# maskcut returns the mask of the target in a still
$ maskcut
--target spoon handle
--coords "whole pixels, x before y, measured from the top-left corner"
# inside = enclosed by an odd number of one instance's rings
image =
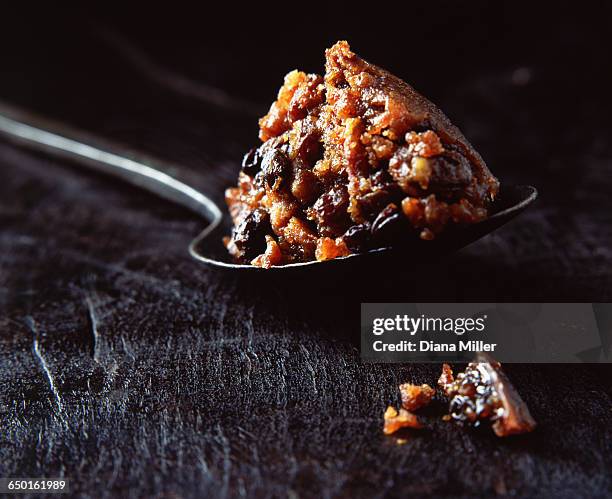
[[[117,147],[108,142],[84,132],[73,129],[63,124],[55,123],[24,110],[19,109],[0,101],[0,134],[14,143],[61,158],[72,160],[105,174],[111,175],[177,204],[185,207],[205,217],[210,222],[205,231],[210,232],[221,222],[222,213],[216,204],[204,194],[175,178],[176,168],[159,160],[139,154],[126,154],[125,150]]]

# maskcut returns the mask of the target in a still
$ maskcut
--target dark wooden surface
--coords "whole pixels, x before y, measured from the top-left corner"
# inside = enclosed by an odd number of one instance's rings
[[[608,301],[612,300],[611,233],[612,144],[603,37],[607,13],[603,8],[581,16],[570,10],[535,18],[507,8],[483,7],[473,16],[455,7],[439,18],[419,9],[412,13],[414,39],[427,40],[438,59],[423,51],[405,55],[410,43],[391,27],[369,37],[357,23],[333,31],[330,21],[314,34],[305,25],[285,27],[297,34],[294,50],[275,53],[258,27],[226,26],[237,38],[199,29],[197,20],[162,11],[153,22],[136,23],[134,12],[119,19],[103,14],[71,13],[53,18],[3,20],[1,98],[177,163],[195,185],[221,200],[222,189],[234,181],[241,155],[256,141],[256,117],[267,107],[285,71],[297,66],[320,71],[323,48],[338,37],[349,37],[357,51],[399,74],[441,105],[473,141],[502,182],[535,184],[542,194],[536,205],[509,225],[437,265],[408,262],[400,271],[336,282],[247,282],[238,276],[220,275],[192,261],[185,248],[204,223],[187,211],[77,166],[0,143],[0,476],[68,477],[73,493],[83,497],[134,496],[185,497],[308,497],[425,496],[604,497],[612,495],[612,370],[605,366],[508,365],[507,370],[540,424],[535,434],[506,440],[440,423],[431,430],[411,435],[403,446],[381,433],[382,411],[397,400],[397,384],[406,381],[434,383],[440,370],[438,365],[362,365],[358,350],[359,303],[363,301]]]

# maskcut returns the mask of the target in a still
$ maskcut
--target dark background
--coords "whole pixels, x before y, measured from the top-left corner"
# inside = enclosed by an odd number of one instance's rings
[[[185,210],[78,166],[0,143],[0,476],[68,477],[73,492],[85,497],[116,495],[179,497],[224,496],[505,496],[604,497],[612,494],[611,369],[605,366],[508,365],[507,369],[540,425],[534,434],[501,441],[487,431],[470,431],[439,422],[433,430],[409,435],[405,446],[380,433],[385,405],[397,402],[397,384],[406,381],[435,383],[438,365],[362,365],[358,357],[359,305],[362,301],[424,302],[429,301],[610,301],[612,151],[610,109],[610,8],[603,3],[557,4],[473,2],[437,2],[431,7],[424,4],[346,6],[335,16],[328,5],[288,5],[266,13],[250,11],[238,4],[199,10],[178,5],[49,11],[34,4],[0,17],[0,99],[181,165],[181,174],[217,200],[236,177],[242,153],[256,143],[257,117],[264,113],[289,69],[322,72],[323,49],[346,37],[357,53],[397,74],[439,105],[470,139],[502,182],[535,184],[541,193],[536,205],[505,227],[436,265],[409,260],[404,268],[361,280],[358,273],[348,280],[331,275],[324,282],[248,280],[211,271],[190,259],[185,246],[205,223]]]

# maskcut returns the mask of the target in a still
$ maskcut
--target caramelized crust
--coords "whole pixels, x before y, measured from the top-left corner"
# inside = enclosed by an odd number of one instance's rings
[[[378,247],[405,244],[416,238],[431,240],[451,225],[471,224],[486,218],[488,203],[495,198],[499,185],[479,155],[439,109],[398,78],[356,56],[344,40],[326,51],[325,77],[294,71],[289,73],[267,115],[260,120],[260,138],[263,144],[245,155],[237,187],[226,190],[226,199],[234,224],[234,231],[226,247],[237,260],[263,266],[340,257]],[[271,237],[277,244],[282,258],[267,259],[259,256],[271,251],[266,237]]]

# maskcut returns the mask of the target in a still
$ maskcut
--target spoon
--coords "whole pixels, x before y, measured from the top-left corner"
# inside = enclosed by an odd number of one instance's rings
[[[531,186],[502,186],[497,198],[490,208],[490,217],[478,223],[447,231],[432,241],[416,241],[406,246],[374,249],[367,252],[320,262],[314,261],[295,263],[264,269],[250,265],[233,263],[221,239],[230,233],[232,224],[229,215],[224,212],[209,197],[178,179],[178,168],[157,159],[135,154],[84,132],[39,117],[33,114],[0,102],[0,134],[17,144],[58,157],[71,160],[103,173],[112,175],[170,201],[183,206],[204,217],[208,222],[206,228],[192,240],[187,249],[193,258],[211,267],[224,271],[237,270],[252,273],[284,273],[312,268],[331,270],[341,267],[346,270],[365,264],[378,265],[417,259],[418,263],[431,262],[468,245],[500,227],[526,209],[537,197],[537,190]]]

